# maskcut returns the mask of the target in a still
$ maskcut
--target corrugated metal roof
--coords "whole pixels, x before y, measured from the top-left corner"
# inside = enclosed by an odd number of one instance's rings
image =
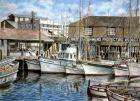
[[[18,40],[33,41],[39,41],[39,31],[37,30],[30,30],[16,29],[10,29],[6,28],[4,29],[0,29],[0,39],[7,39]],[[42,41],[46,41],[53,42],[53,39],[51,39],[46,35],[42,33],[41,34],[41,39]]]

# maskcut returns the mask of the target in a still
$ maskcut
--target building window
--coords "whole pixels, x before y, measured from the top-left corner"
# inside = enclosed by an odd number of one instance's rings
[[[85,29],[85,35],[91,36],[93,32],[93,28],[92,27],[88,27],[86,28]]]
[[[1,46],[4,46],[4,40],[2,38],[1,42]]]
[[[36,23],[35,25],[34,23],[33,28],[37,28]]]
[[[115,35],[116,33],[116,28],[112,27],[109,27],[109,29],[108,27],[106,31],[107,35]]]
[[[24,21],[24,19],[22,18],[20,18],[20,21]]]

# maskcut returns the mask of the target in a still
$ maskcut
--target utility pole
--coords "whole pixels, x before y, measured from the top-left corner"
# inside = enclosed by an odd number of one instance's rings
[[[31,13],[31,19],[32,31],[34,29],[34,25],[35,17],[35,12],[33,10]]]

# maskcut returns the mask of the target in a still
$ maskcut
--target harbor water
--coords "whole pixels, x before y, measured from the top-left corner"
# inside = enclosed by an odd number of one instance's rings
[[[18,73],[18,76],[16,81],[9,86],[5,88],[1,88],[0,91],[0,101],[109,101],[105,98],[101,98],[87,95],[87,91],[88,81],[90,80],[94,81],[94,83],[104,82],[108,81],[112,81],[114,79],[110,76],[88,76],[72,75],[54,74],[41,74],[30,72],[23,74],[22,73]]]

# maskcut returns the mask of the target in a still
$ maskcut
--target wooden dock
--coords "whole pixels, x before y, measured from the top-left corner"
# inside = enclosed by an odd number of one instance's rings
[[[30,60],[31,58],[31,60],[34,59],[38,59],[38,56],[20,56],[16,57],[17,62],[19,60],[26,60],[26,59]]]

